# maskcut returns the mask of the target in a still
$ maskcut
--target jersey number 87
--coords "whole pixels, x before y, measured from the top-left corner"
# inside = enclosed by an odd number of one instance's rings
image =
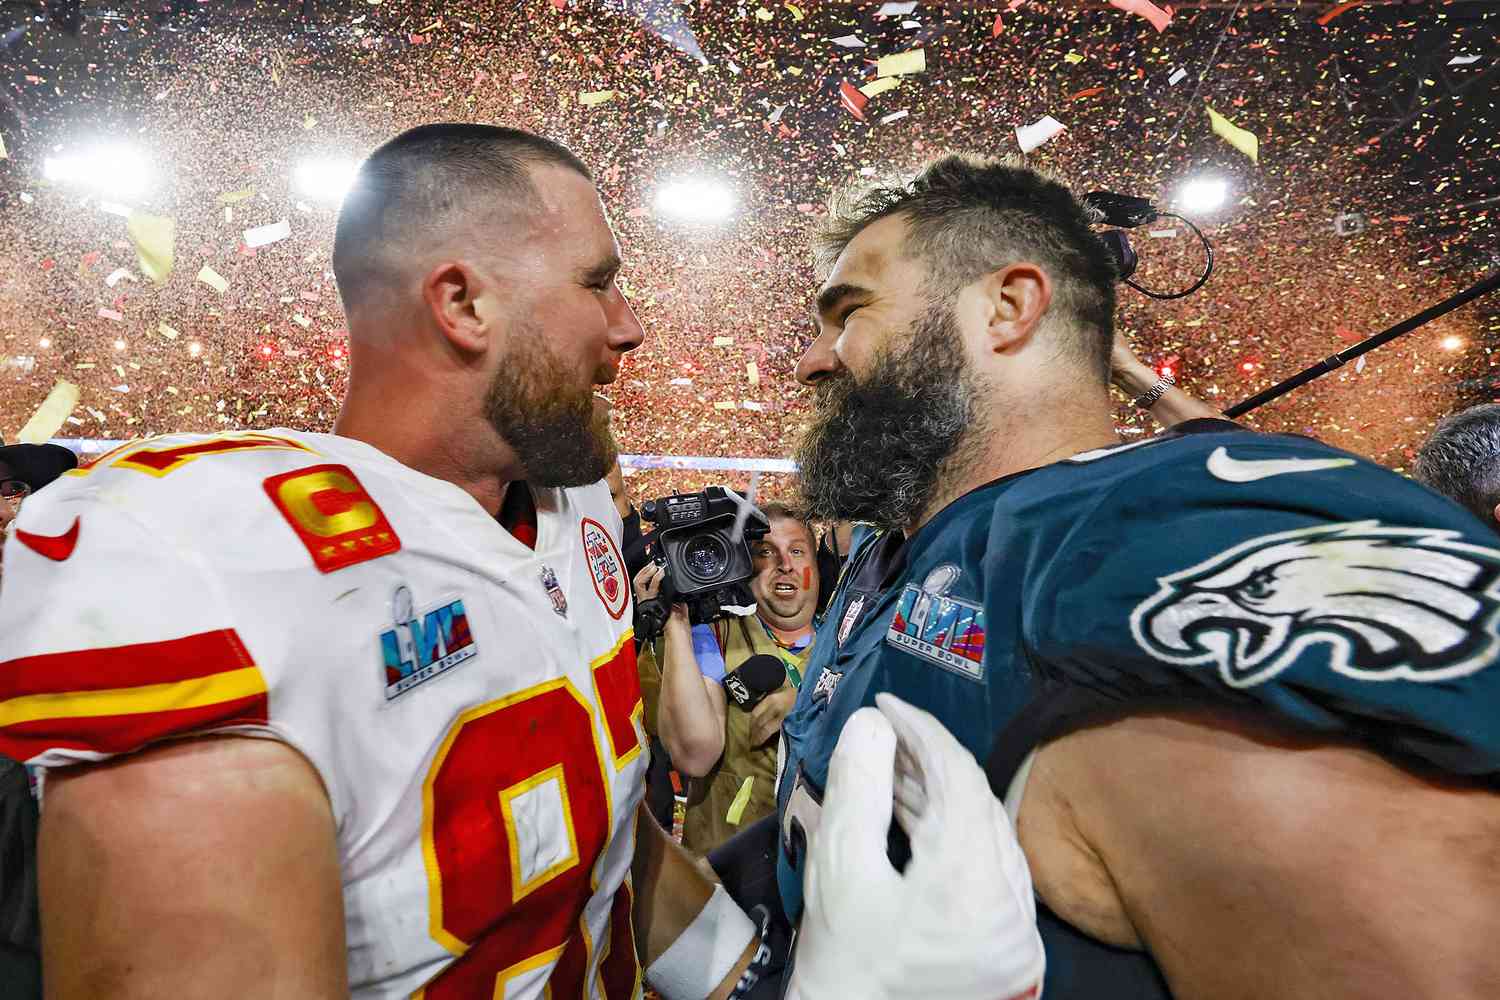
[[[595,661],[591,672],[611,745],[608,752],[598,745],[593,710],[567,678],[554,679],[467,711],[456,721],[438,751],[425,782],[422,844],[429,888],[430,934],[458,958],[416,995],[429,1000],[505,995],[508,981],[554,963],[546,993],[555,1000],[584,999],[595,946],[580,915],[595,889],[592,870],[609,837],[612,818],[607,767],[623,769],[642,751],[633,719],[641,708],[632,637],[627,633],[612,653]],[[609,1000],[627,1000],[637,992],[639,977],[632,929],[630,887],[622,884],[612,903],[608,940],[598,964],[601,993]],[[514,814],[521,796],[551,783],[561,800],[564,831],[537,852],[551,861],[541,871],[524,872],[523,845]]]

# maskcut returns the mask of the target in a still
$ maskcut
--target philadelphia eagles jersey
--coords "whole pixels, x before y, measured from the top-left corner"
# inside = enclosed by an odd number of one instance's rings
[[[849,715],[886,690],[937,716],[983,763],[997,750],[991,781],[1002,791],[1029,750],[1110,707],[1210,700],[1268,715],[1308,732],[1359,739],[1388,754],[1470,777],[1500,773],[1500,636],[1500,553],[1494,533],[1459,506],[1379,466],[1309,439],[1254,434],[1222,421],[1196,421],[1174,434],[1086,454],[993,481],[950,504],[907,541],[898,533],[868,535],[856,547],[820,631],[796,705],[782,726],[786,750],[777,794],[782,840],[777,872],[788,916],[800,916],[802,855],[818,819],[829,759]],[[1062,984],[1086,981],[1070,963],[1094,960],[1072,941],[1060,966],[1043,920],[1050,955],[1046,996],[1089,995]],[[1099,946],[1100,964],[1136,959]],[[1156,996],[1145,982],[1118,996]]]

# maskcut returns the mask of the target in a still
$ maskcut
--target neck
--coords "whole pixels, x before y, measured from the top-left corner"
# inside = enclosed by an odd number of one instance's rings
[[[454,419],[455,412],[463,412],[449,400],[442,405],[433,405],[440,394],[387,390],[378,387],[355,389],[351,376],[351,387],[334,426],[334,434],[366,442],[403,465],[430,476],[450,482],[469,493],[492,517],[498,514],[509,483],[525,477],[512,451],[486,423],[481,430],[475,430],[482,421]],[[392,419],[390,400],[402,399],[400,419]]]
[[[784,626],[762,619],[766,626],[783,645],[789,645],[812,633],[811,620],[800,625]]]
[[[1039,393],[1034,400],[1013,404],[1005,414],[991,412],[987,419],[980,420],[950,456],[939,475],[933,498],[905,533],[910,536],[952,502],[984,484],[1015,473],[1038,468],[1082,452],[1120,444],[1106,390],[1102,387],[1098,393],[1079,394],[1073,389],[1073,403],[1066,392]],[[993,398],[1007,398],[1003,393],[995,393]]]

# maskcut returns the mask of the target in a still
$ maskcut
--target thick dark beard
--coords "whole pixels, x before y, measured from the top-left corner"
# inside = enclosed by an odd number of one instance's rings
[[[946,470],[962,460],[965,434],[975,429],[977,384],[966,362],[955,316],[947,304],[933,304],[915,327],[905,348],[880,353],[868,377],[858,381],[846,372],[819,383],[812,422],[797,448],[802,502],[807,516],[817,520],[850,520],[867,522],[889,529],[904,529],[915,523],[932,500]]]
[[[609,430],[607,414],[595,410],[592,387],[576,388],[569,384],[575,377],[543,344],[539,336],[519,336],[515,341],[526,346],[513,349],[489,388],[485,403],[486,417],[524,466],[528,484],[541,487],[568,487],[592,484],[602,479],[616,460],[617,450]]]

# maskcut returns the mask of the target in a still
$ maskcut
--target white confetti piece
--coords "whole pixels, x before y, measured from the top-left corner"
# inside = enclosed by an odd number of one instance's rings
[[[762,403],[755,401],[743,401],[741,405],[743,409],[758,412],[764,412],[764,406]]]
[[[100,210],[108,214],[114,215],[128,219],[132,212],[131,207],[115,202],[101,201],[99,205]]]
[[[1159,239],[1167,239],[1174,238],[1178,235],[1178,231],[1174,229],[1165,229],[1161,230],[1149,230],[1148,234],[1150,238]]]
[[[1479,61],[1481,57],[1478,55],[1460,55],[1452,58],[1447,64],[1449,66],[1460,66],[1471,65]]]
[[[1016,127],[1016,137],[1022,153],[1029,153],[1045,144],[1065,129],[1064,125],[1050,116],[1044,116],[1033,124]]]
[[[670,380],[669,384],[673,386],[686,387],[691,387],[693,383],[692,378],[680,377]]]
[[[781,104],[773,110],[768,119],[769,124],[775,124],[779,122],[784,112],[789,105],[787,104]]]
[[[102,307],[97,312],[98,317],[112,320],[118,322],[123,322],[125,318],[123,314],[113,309]]]
[[[121,384],[111,387],[112,391],[118,392],[124,394],[128,394],[130,390],[128,384]]]
[[[865,47],[865,43],[857,35],[849,34],[831,39],[834,44],[847,48],[856,48]]]
[[[720,347],[732,346],[734,342],[734,338],[729,336],[715,336],[713,339],[713,346]]]
[[[312,320],[304,315],[297,313],[292,316],[292,320],[304,328],[309,328],[312,324]]]
[[[904,109],[884,116],[880,120],[880,124],[889,124],[909,116],[909,110]]]
[[[877,10],[877,16],[902,16],[911,14],[917,7],[916,0],[909,2],[886,2]]]
[[[137,281],[136,277],[126,269],[122,267],[114,270],[105,278],[105,285],[112,288],[123,280]]]
[[[204,265],[198,273],[196,279],[203,282],[222,294],[229,288],[229,282],[208,265]]]
[[[178,331],[164,322],[159,322],[158,331],[166,340],[175,340],[180,335]]]
[[[1366,365],[1366,358],[1362,356],[1357,359],[1355,367],[1356,373],[1362,373]]]
[[[1169,78],[1169,84],[1174,86],[1186,78],[1188,74],[1186,70],[1182,68],[1177,68]]]
[[[289,237],[291,233],[289,223],[286,219],[273,223],[244,230],[243,235],[246,246],[255,248],[271,244]]]

